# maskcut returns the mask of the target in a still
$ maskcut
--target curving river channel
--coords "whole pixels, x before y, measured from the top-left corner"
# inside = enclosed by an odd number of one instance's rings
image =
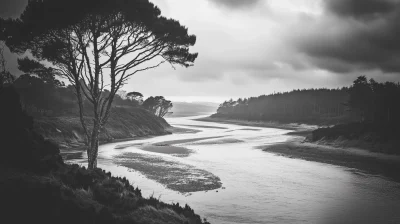
[[[187,203],[200,215],[212,223],[230,224],[235,223],[400,223],[400,184],[378,176],[369,175],[352,169],[320,163],[288,158],[262,151],[259,146],[295,140],[295,136],[285,135],[290,131],[270,128],[250,127],[192,120],[199,117],[188,117],[184,118],[167,118],[168,122],[175,127],[182,128],[180,132],[170,135],[102,145],[99,150],[99,167],[112,172],[114,175],[127,177],[133,184],[141,189],[144,196],[153,195],[165,202],[178,202],[182,205]],[[74,162],[84,164],[85,158],[84,152],[82,158],[70,160]],[[191,131],[181,131],[185,129],[191,129]]]

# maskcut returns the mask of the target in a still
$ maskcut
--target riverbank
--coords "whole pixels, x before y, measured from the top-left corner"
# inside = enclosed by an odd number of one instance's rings
[[[195,120],[209,122],[215,122],[227,124],[232,124],[244,126],[263,127],[291,130],[293,131],[286,134],[288,135],[301,136],[306,138],[308,142],[323,146],[329,146],[333,148],[354,148],[367,151],[388,154],[395,154],[399,155],[400,140],[395,137],[398,132],[397,128],[389,127],[382,125],[378,128],[367,124],[353,123],[341,124],[329,127],[324,127],[316,125],[293,123],[288,124],[276,122],[254,121],[239,120],[233,119],[228,119],[220,117],[206,117]]]
[[[135,139],[146,136],[152,136],[170,134],[174,131],[179,131],[170,126],[164,119],[156,116],[141,108],[132,108],[128,109],[124,108],[114,108],[109,120],[104,128],[101,132],[99,138],[100,143],[105,143],[114,142],[120,140],[126,140]],[[84,135],[78,115],[76,116],[68,115],[70,116],[54,117],[41,117],[35,118],[34,130],[43,136],[44,138],[52,141],[59,145],[61,149],[75,148],[84,146]],[[90,118],[86,118],[87,121],[90,125]]]
[[[319,127],[316,125],[299,124],[295,123],[290,123],[288,124],[276,122],[254,121],[241,120],[237,119],[230,119],[218,117],[206,117],[204,118],[194,119],[198,121],[210,122],[214,122],[226,124],[232,124],[244,126],[260,127],[273,128],[290,130],[297,131],[310,131],[315,129]]]
[[[125,142],[129,141],[138,140],[148,139],[153,137],[171,134],[182,134],[195,133],[200,132],[199,130],[182,128],[170,126],[166,128],[165,127],[165,132],[160,133],[162,134],[149,135],[132,137],[113,139],[106,141],[100,141],[100,145],[111,143]],[[81,156],[82,151],[86,151],[86,147],[83,142],[79,142],[69,147],[60,147],[63,158],[66,159],[66,158],[71,159],[71,154],[73,158],[80,158]],[[119,148],[123,149],[124,147],[128,147],[132,145],[130,144],[126,144],[126,146],[122,145]],[[79,157],[74,154],[78,154],[79,152],[80,156]]]
[[[0,139],[5,148],[0,159],[0,203],[3,215],[0,220],[6,223],[86,223],[113,224],[136,223],[140,224],[149,223],[179,223],[208,224],[187,205],[183,207],[178,204],[167,204],[153,197],[147,198],[143,197],[140,189],[134,187],[126,178],[116,177],[102,169],[89,170],[76,164],[66,164],[60,155],[60,151],[57,145],[43,137],[34,130],[34,120],[21,109],[20,100],[17,93],[11,88],[0,88],[0,101],[5,107],[0,112]]]
[[[400,135],[400,129],[395,123],[382,123],[360,122],[355,122],[351,123],[339,124],[332,127],[324,128],[320,128],[313,131],[309,139],[310,141],[325,145],[336,146],[334,147],[359,148],[374,152],[378,152],[388,154],[395,154],[400,155],[400,139],[398,138]]]
[[[283,143],[259,147],[264,151],[291,158],[300,159],[328,164],[341,166],[353,169],[355,169],[354,172],[358,172],[357,170],[370,174],[384,176],[400,183],[400,173],[398,172],[400,169],[400,156],[386,154],[373,152],[363,149],[347,147],[337,147],[304,141],[306,140],[303,136],[298,136],[288,141]]]
[[[264,151],[287,157],[341,166],[357,170],[371,174],[384,176],[394,180],[400,182],[400,157],[399,155],[393,155],[381,152],[388,152],[381,149],[388,144],[374,144],[376,145],[366,144],[357,140],[346,140],[342,138],[334,139],[320,139],[313,142],[313,132],[319,127],[315,126],[298,124],[284,124],[273,122],[259,122],[206,117],[207,118],[195,119],[202,121],[249,126],[285,129],[293,131],[286,134],[294,137],[287,141],[288,142],[258,147]]]

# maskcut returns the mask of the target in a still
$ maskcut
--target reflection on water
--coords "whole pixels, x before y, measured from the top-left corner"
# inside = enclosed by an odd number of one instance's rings
[[[175,126],[183,128],[191,127],[202,131],[197,133],[187,133],[156,137],[151,139],[109,144],[100,147],[99,167],[112,171],[113,175],[125,176],[142,190],[144,196],[154,195],[167,202],[187,203],[199,214],[213,223],[349,223],[400,223],[400,185],[382,178],[365,174],[344,168],[330,165],[288,158],[278,156],[256,149],[257,146],[286,141],[294,137],[283,135],[289,131],[276,129],[256,127],[257,131],[253,129],[235,125],[194,121],[189,118],[169,118],[168,122]],[[126,167],[115,164],[116,159],[124,153],[138,153],[144,156],[156,156],[201,170],[207,171],[220,178],[222,185],[220,189],[183,194],[169,189],[153,180],[146,178],[141,172],[131,172]],[[194,152],[185,157],[177,157],[169,154],[145,151],[139,148],[144,144],[166,143],[170,145],[187,148]]]

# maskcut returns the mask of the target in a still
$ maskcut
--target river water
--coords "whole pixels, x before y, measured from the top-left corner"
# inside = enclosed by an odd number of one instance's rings
[[[102,145],[99,150],[99,167],[111,171],[114,175],[127,177],[134,185],[139,187],[145,197],[152,195],[164,201],[190,205],[197,213],[212,223],[230,224],[235,223],[400,223],[400,184],[378,176],[369,175],[356,170],[320,163],[288,158],[262,151],[260,146],[294,140],[295,137],[286,134],[289,130],[255,127],[250,127],[191,120],[196,117],[168,118],[167,122],[176,127],[195,129],[200,132],[194,133],[180,133],[146,139]],[[223,187],[212,190],[187,193],[182,193],[169,189],[144,173],[135,171],[124,166],[118,165],[116,158],[120,155],[131,152],[161,159],[207,171],[220,178]],[[156,144],[162,142],[169,142],[174,145],[187,148],[194,152],[185,157],[146,151],[142,150],[139,146],[144,144],[149,145]],[[71,161],[84,164],[85,158]],[[179,179],[179,172],[175,172],[166,175],[176,175]]]

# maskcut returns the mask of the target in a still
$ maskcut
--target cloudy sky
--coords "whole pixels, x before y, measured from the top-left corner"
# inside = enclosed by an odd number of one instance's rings
[[[219,102],[229,98],[256,96],[281,91],[286,91],[299,88],[334,87],[348,86],[356,76],[363,75],[382,81],[400,81],[400,0],[152,0],[161,10],[163,15],[176,19],[189,28],[189,32],[197,36],[197,43],[192,51],[200,54],[194,67],[174,69],[167,65],[135,75],[124,88],[124,90],[142,92],[145,96],[154,95],[164,95],[171,99],[189,101],[194,100]],[[5,0],[0,3],[0,15],[6,17],[18,15],[28,0]],[[15,70],[15,57],[10,57],[9,68]]]

